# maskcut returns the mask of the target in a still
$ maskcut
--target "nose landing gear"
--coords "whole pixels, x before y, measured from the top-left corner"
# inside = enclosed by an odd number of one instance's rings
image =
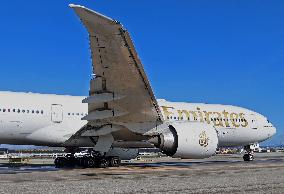
[[[244,149],[247,153],[243,156],[243,160],[246,161],[253,161],[254,159],[253,150],[251,149],[251,145],[246,145],[248,146],[244,146]]]

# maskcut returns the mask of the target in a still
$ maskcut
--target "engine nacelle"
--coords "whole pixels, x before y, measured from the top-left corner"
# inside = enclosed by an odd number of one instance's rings
[[[194,122],[177,122],[170,124],[168,129],[164,131],[161,135],[151,140],[156,146],[160,148],[162,152],[169,156],[177,158],[192,159],[196,159],[207,158],[215,154],[216,150],[218,146],[218,138],[216,130],[213,126],[207,124]]]

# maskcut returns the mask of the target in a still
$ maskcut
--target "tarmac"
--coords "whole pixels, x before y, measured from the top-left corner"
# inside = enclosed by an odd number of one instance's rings
[[[203,160],[183,160],[168,158],[147,159],[143,161],[135,161],[131,163],[125,163],[120,167],[116,168],[96,169],[71,168],[57,169],[52,164],[52,160],[43,159],[31,160],[32,163],[18,166],[10,166],[5,160],[0,160],[0,193],[84,193],[280,193],[284,193],[284,153],[261,153],[255,155],[255,161],[251,162],[244,162],[241,155],[219,155]]]

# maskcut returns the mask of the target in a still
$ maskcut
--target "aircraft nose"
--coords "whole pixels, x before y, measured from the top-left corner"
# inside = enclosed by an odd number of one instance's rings
[[[268,137],[268,139],[272,137],[276,134],[276,128],[274,126],[270,126],[272,127],[269,127],[267,135]]]
[[[277,132],[276,127],[272,126],[274,127],[271,127],[271,136],[274,136],[276,133]]]

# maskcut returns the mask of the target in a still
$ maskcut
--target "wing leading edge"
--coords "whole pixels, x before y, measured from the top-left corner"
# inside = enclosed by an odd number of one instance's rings
[[[94,77],[90,82],[90,96],[82,101],[88,104],[88,115],[82,119],[87,120],[92,127],[93,131],[107,131],[110,133],[118,130],[122,128],[126,128],[136,133],[143,134],[162,123],[163,117],[158,106],[158,104],[144,70],[141,62],[136,52],[132,41],[129,34],[118,21],[112,19],[82,6],[70,4],[70,7],[74,9],[89,33],[89,37]]]

